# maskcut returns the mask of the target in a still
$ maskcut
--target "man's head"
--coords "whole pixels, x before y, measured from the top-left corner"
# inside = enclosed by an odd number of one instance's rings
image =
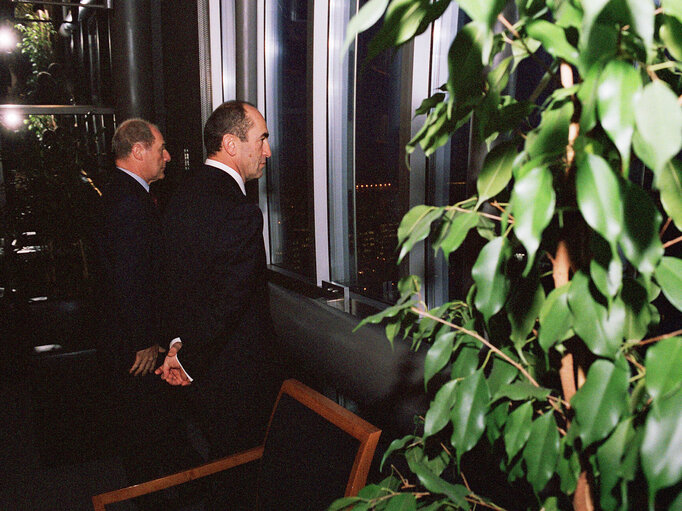
[[[112,141],[112,148],[117,166],[125,169],[138,175],[148,183],[150,183],[163,178],[166,164],[171,158],[165,147],[164,139],[157,127],[151,123],[141,119],[130,119],[125,121],[117,128]]]
[[[267,158],[272,155],[268,141],[269,134],[263,117],[254,106],[249,103],[240,101],[229,101],[218,107],[211,115],[205,124],[204,133],[204,143],[209,157],[228,165],[240,174],[244,182],[261,177]]]

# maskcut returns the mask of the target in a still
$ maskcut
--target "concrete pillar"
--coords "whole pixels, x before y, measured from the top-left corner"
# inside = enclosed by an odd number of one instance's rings
[[[115,102],[115,111],[118,122],[131,117],[141,117],[154,122],[154,99],[152,47],[151,0],[117,0],[114,4],[114,8],[111,20],[111,38],[113,90]]]

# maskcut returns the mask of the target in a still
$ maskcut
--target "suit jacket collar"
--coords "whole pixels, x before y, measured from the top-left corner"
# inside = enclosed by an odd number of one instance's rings
[[[238,185],[244,196],[246,196],[245,184],[242,178],[237,171],[225,164],[221,162],[208,158],[205,163],[206,166],[214,167],[224,172],[232,177]]]
[[[241,201],[245,201],[246,197],[243,193],[238,183],[231,175],[224,171],[213,166],[204,164],[200,171],[203,173],[210,179],[214,186],[234,196],[235,199]]]
[[[130,177],[144,188],[146,192],[150,192],[149,184],[143,179],[139,176],[128,170],[121,167],[116,167],[117,169],[121,171],[126,175]]]

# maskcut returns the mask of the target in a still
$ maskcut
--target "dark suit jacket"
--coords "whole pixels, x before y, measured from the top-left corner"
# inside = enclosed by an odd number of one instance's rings
[[[266,262],[262,235],[263,223],[262,213],[257,205],[248,202],[233,178],[222,170],[204,165],[178,189],[168,205],[164,219],[164,285],[167,335],[172,338],[178,336],[184,342],[178,358],[190,376],[200,378],[206,371],[231,372],[239,371],[229,359],[239,359],[243,365],[247,359],[257,359],[268,352],[273,335],[266,278]]]
[[[93,234],[98,257],[101,282],[101,300],[103,311],[100,339],[100,349],[103,354],[114,357],[115,369],[120,371],[129,369],[135,359],[135,352],[157,343],[167,345],[167,341],[160,337],[159,287],[159,256],[162,235],[160,217],[147,191],[131,177],[118,169],[114,169],[107,184],[104,188],[95,230]]]

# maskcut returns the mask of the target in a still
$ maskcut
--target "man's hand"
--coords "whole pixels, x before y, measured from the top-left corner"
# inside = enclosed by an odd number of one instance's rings
[[[145,375],[150,373],[154,370],[159,351],[159,345],[155,344],[145,349],[138,351],[133,365],[128,372],[134,376]]]
[[[169,350],[162,365],[156,369],[155,374],[160,375],[162,379],[171,385],[178,385],[185,386],[191,383],[187,375],[182,368],[177,358],[177,353],[182,346],[180,342],[174,344]]]

